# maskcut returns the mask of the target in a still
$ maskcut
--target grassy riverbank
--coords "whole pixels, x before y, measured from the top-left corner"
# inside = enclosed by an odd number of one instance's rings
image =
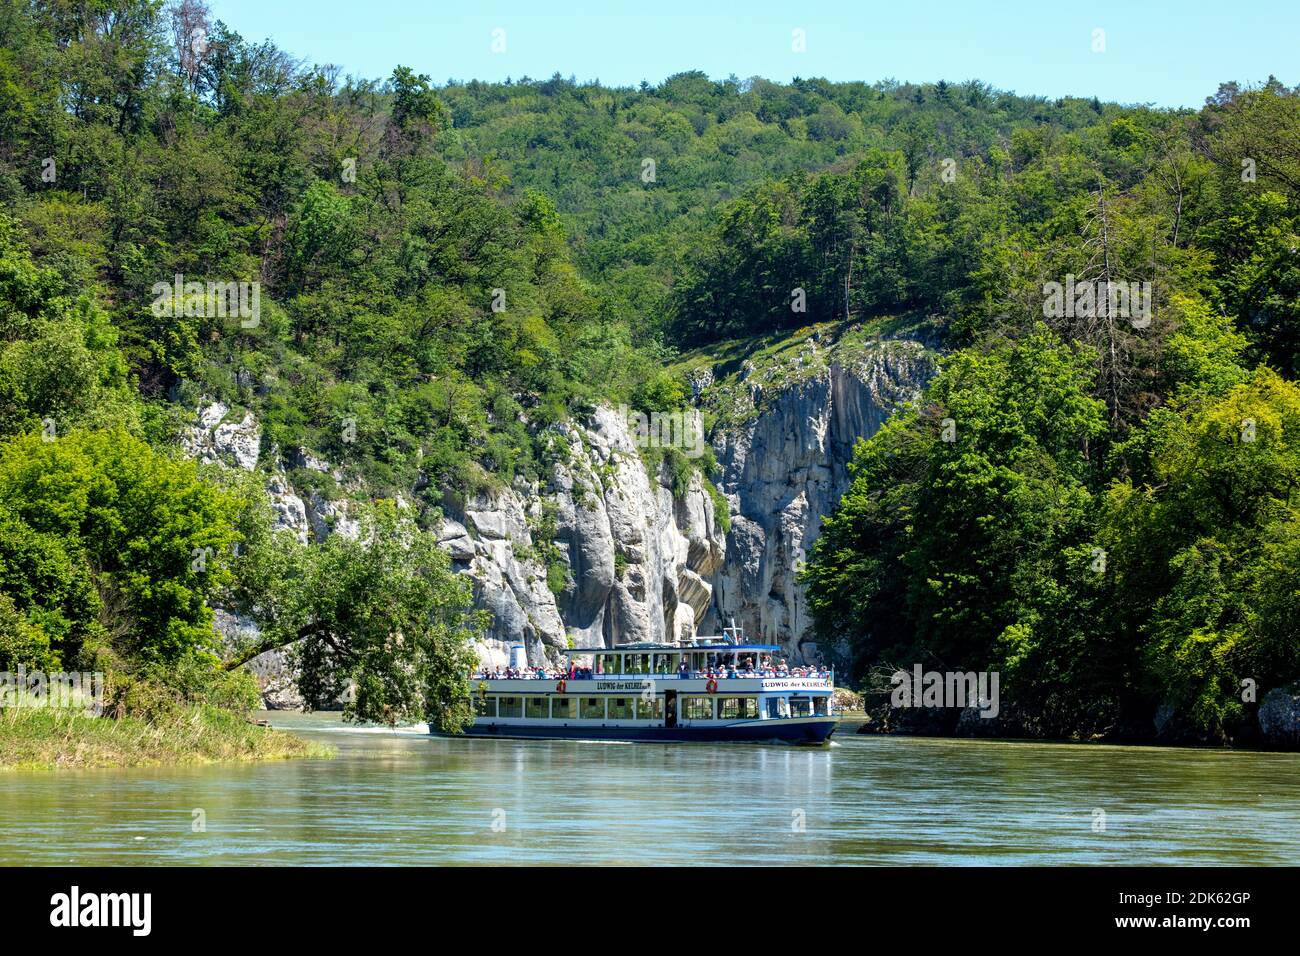
[[[17,769],[94,768],[206,763],[334,756],[334,750],[287,733],[253,724],[240,714],[201,703],[180,709],[164,717],[148,720],[139,717],[95,718],[77,711],[12,707],[0,709],[0,771]]]

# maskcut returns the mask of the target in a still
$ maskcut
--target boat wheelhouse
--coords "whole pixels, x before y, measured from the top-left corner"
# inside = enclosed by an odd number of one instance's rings
[[[728,628],[722,637],[700,638],[685,644],[631,644],[610,648],[570,649],[568,670],[560,673],[536,668],[507,669],[509,677],[483,671],[470,678],[477,719],[466,732],[470,736],[665,741],[823,743],[833,734],[837,722],[832,709],[833,672],[816,668],[787,668],[772,661],[780,646],[743,643],[737,629]]]

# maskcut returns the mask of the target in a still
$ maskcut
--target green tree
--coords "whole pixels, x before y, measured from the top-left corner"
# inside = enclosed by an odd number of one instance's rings
[[[77,431],[51,441],[36,435],[19,436],[0,447],[0,507],[35,533],[60,539],[68,551],[83,556],[110,625],[112,646],[124,657],[170,662],[191,653],[212,653],[215,639],[208,599],[229,579],[228,559],[236,537],[232,522],[238,503],[199,476],[197,466],[154,452],[138,438],[120,430]]]
[[[1089,394],[1095,378],[1090,354],[1062,342],[1041,324],[1023,337],[985,351],[967,349],[948,358],[921,406],[896,416],[856,451],[852,485],[833,514],[827,517],[804,574],[819,634],[849,639],[860,675],[872,664],[925,662],[949,669],[1003,669],[1010,673],[1007,693],[1016,695],[1022,706],[1041,704],[1054,679],[1069,673],[1076,687],[1081,667],[1100,648],[1086,646],[1074,598],[1084,596],[1089,565],[1094,467],[1089,448],[1105,431],[1103,406]],[[1077,720],[1076,704],[1056,701],[1052,708]]]
[[[1102,535],[1110,551],[1124,606],[1121,621],[1144,638],[1145,666],[1151,690],[1199,728],[1220,734],[1243,715],[1242,681],[1248,678],[1265,690],[1300,676],[1300,643],[1293,628],[1298,590],[1296,572],[1285,563],[1300,545],[1300,389],[1264,368],[1250,378],[1218,397],[1191,405],[1183,414],[1158,415],[1149,422],[1152,483],[1139,487],[1127,480],[1116,482],[1107,494]]]
[[[419,529],[410,515],[382,502],[364,513],[358,538],[335,533],[320,547],[302,549],[286,535],[270,535],[250,543],[236,596],[247,603],[261,625],[261,638],[252,646],[240,649],[226,664],[229,670],[267,650],[294,644],[300,671],[298,686],[311,706],[324,706],[352,691],[344,713],[351,719],[391,724],[423,720],[445,732],[459,732],[473,719],[467,679],[476,657],[470,646],[485,624],[483,612],[474,611],[469,581],[451,571],[449,558],[432,533]]]

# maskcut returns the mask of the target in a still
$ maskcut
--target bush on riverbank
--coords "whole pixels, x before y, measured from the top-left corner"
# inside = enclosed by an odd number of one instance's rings
[[[244,715],[203,704],[183,706],[152,719],[130,716],[118,718],[94,717],[78,711],[43,708],[9,707],[0,710],[0,770],[55,768],[92,768],[184,764],[333,756],[331,749],[251,722]]]
[[[7,706],[0,706],[0,769],[114,767],[279,759],[332,755],[329,749],[253,723],[250,718],[258,700],[255,680],[246,672],[225,673],[194,657],[170,667],[146,666],[132,668],[105,653],[98,662],[106,672],[102,717],[93,716],[84,709],[18,705],[11,693]]]

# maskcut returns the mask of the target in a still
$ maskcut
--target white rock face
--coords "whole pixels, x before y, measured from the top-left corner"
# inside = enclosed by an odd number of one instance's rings
[[[247,412],[239,423],[223,421],[230,410],[224,403],[217,402],[199,407],[196,423],[182,441],[187,454],[205,463],[218,462],[251,471],[257,467],[260,451],[260,429],[253,415]]]
[[[263,706],[269,710],[302,710],[304,702],[296,687],[294,671],[290,661],[289,650],[285,648],[266,652],[250,660],[246,666],[256,679],[261,693]],[[227,652],[258,639],[260,632],[255,622],[244,616],[217,607],[214,611],[214,625]]]
[[[327,501],[314,490],[306,502],[292,486],[279,460],[276,450],[272,449],[266,486],[274,513],[273,528],[290,532],[304,545],[313,540],[322,541],[333,532],[355,537],[359,532],[358,522],[352,517],[346,501]],[[238,423],[224,421],[230,409],[222,402],[202,403],[196,413],[196,423],[181,440],[186,454],[200,461],[253,471],[258,467],[260,455],[260,427],[250,412]],[[296,690],[285,650],[274,650],[252,659],[247,666],[257,679],[262,691],[264,705],[269,709],[301,709],[302,701]],[[222,608],[215,608],[215,627],[225,646],[232,647],[236,641],[256,640],[258,633],[256,622]],[[324,462],[305,452],[299,452],[303,465],[341,477]]]
[[[317,491],[313,490],[305,502],[306,517],[317,542],[323,542],[332,534],[340,534],[346,539],[355,539],[360,533],[359,521],[353,515],[348,500],[328,500]]]
[[[822,516],[832,511],[849,485],[848,466],[857,439],[871,436],[901,403],[916,399],[933,369],[932,360],[919,342],[894,342],[848,368],[834,363],[821,373],[768,397],[763,411],[742,427],[713,434],[711,440],[722,474],[717,486],[728,498],[733,519],[724,564],[714,579],[712,608],[704,624],[711,632],[734,619],[750,641],[782,644],[791,660],[817,660],[824,652],[808,639],[811,620],[797,575],[819,534]],[[755,383],[751,391],[761,395],[762,388]]]
[[[304,502],[292,488],[283,472],[276,470],[267,481],[267,491],[271,498],[274,515],[273,526],[275,530],[289,530],[294,534],[300,543],[305,545],[308,541],[311,530]]]
[[[723,560],[726,544],[715,518],[713,502],[697,475],[680,499],[675,499],[666,474],[650,478],[625,422],[612,408],[600,407],[585,425],[571,425],[553,435],[555,459],[547,486],[537,489],[512,489],[458,504],[448,502],[440,539],[462,571],[473,578],[477,601],[493,614],[490,644],[501,654],[511,644],[524,643],[531,662],[540,662],[551,648],[609,646],[633,642],[670,640],[693,635],[708,609],[712,588],[709,580]],[[556,594],[548,582],[548,570],[553,584],[562,585]]]
[[[788,383],[754,374],[737,387],[751,413],[709,437],[721,471],[717,485],[730,502],[731,531],[722,532],[712,498],[698,474],[693,474],[682,494],[675,496],[666,467],[649,476],[626,420],[610,407],[600,406],[588,420],[553,429],[548,479],[539,487],[518,486],[464,500],[445,499],[438,538],[458,571],[472,578],[476,603],[490,612],[492,624],[478,650],[481,661],[505,665],[511,644],[524,644],[531,663],[557,658],[558,649],[673,640],[717,632],[735,619],[750,640],[781,644],[791,662],[822,659],[825,652],[809,639],[811,620],[797,575],[818,535],[822,516],[834,509],[849,483],[847,468],[856,440],[872,435],[901,403],[915,399],[933,371],[933,354],[917,341],[896,341],[820,370],[811,344]],[[291,530],[302,543],[357,531],[346,502],[327,501],[314,491],[301,498],[276,463],[268,480],[278,526]],[[196,457],[255,469],[260,434],[250,415],[236,426],[220,424],[229,409],[219,405],[203,407],[186,447]],[[299,451],[298,464],[342,478],[329,463]],[[715,385],[713,373],[706,369],[692,380],[698,398]],[[281,661],[268,659],[254,668],[279,675]],[[268,679],[267,688],[278,696],[280,688]]]

